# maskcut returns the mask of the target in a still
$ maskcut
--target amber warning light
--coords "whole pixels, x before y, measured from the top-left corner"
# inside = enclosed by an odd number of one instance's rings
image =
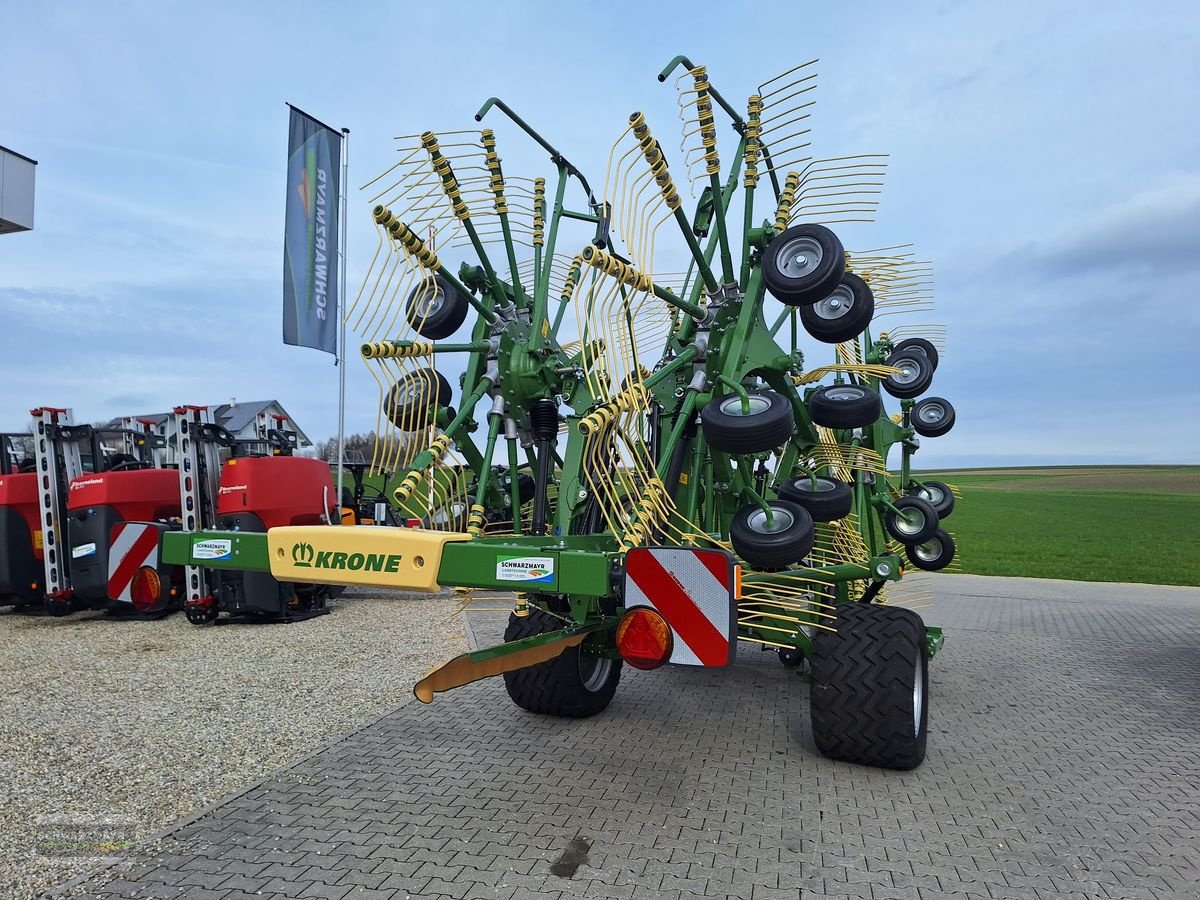
[[[627,611],[618,624],[616,631],[616,643],[618,651],[624,660],[635,668],[646,670],[658,668],[666,662],[672,651],[672,632],[665,619],[655,611],[647,607],[637,607]]]
[[[149,612],[154,610],[158,605],[162,587],[161,579],[157,571],[151,567],[140,567],[134,576],[130,588],[131,600],[134,608],[140,612]]]

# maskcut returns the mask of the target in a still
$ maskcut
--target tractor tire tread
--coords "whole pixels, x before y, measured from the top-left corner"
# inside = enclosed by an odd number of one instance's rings
[[[571,647],[552,660],[503,674],[505,686],[512,701],[518,706],[532,713],[570,718],[583,718],[595,715],[610,705],[620,679],[621,664],[617,661],[603,689],[593,692],[582,688],[578,668],[579,647]],[[560,621],[540,610],[532,609],[527,617],[511,615],[505,633],[505,642],[519,640],[559,629]]]
[[[815,639],[811,709],[813,734],[818,750],[828,758],[891,769],[907,770],[917,767],[924,760],[927,738],[926,722],[914,736],[912,701],[916,654],[925,655],[925,633],[922,619],[910,610],[866,604],[846,604],[838,608],[837,632],[820,632]],[[928,709],[928,680],[925,676],[925,716]]]

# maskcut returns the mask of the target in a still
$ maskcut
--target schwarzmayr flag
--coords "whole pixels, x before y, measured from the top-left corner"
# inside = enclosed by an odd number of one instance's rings
[[[339,197],[340,160],[343,135],[291,106],[286,211],[283,315],[283,343],[337,353]]]

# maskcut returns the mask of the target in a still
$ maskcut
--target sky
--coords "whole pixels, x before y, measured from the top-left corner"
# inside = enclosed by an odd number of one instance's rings
[[[1200,7],[1190,3],[1028,2],[984,3],[453,3],[22,3],[0,0],[0,144],[38,161],[35,230],[0,238],[0,430],[25,430],[33,406],[70,406],[80,422],[164,410],[174,405],[278,398],[314,440],[336,434],[338,379],[331,355],[281,344],[287,101],[350,133],[349,294],[354,296],[376,246],[368,201],[357,188],[393,162],[395,135],[472,128],[481,101],[497,94],[545,134],[599,186],[611,145],[633,110],[642,110],[660,137],[678,134],[674,93],[655,74],[678,52],[707,65],[712,85],[738,101],[785,68],[819,57],[813,140],[818,155],[889,152],[887,183],[876,220],[841,235],[849,248],[911,243],[935,266],[937,307],[917,319],[946,325],[948,343],[931,392],[954,403],[959,421],[949,436],[924,441],[918,466],[1200,462],[1200,389],[1191,367],[1200,335],[1200,122],[1193,110],[1200,77]],[[364,364],[347,359],[346,432],[374,427],[378,391]],[[546,156],[504,121],[493,120],[507,173],[550,175]]]

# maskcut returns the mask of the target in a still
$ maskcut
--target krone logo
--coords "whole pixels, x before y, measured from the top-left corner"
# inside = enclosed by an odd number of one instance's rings
[[[292,556],[294,566],[306,568],[391,573],[399,573],[402,555],[377,553],[349,552],[316,549],[312,544],[305,542],[298,542],[293,545]]]

